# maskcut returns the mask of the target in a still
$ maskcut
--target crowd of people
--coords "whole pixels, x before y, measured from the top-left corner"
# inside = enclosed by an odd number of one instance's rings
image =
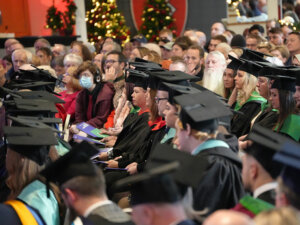
[[[169,29],[160,30],[158,43],[148,43],[145,37],[138,35],[131,38],[130,42],[122,43],[117,39],[106,37],[94,45],[75,41],[68,47],[58,43],[53,46],[45,39],[41,38],[34,43],[34,53],[30,52],[16,39],[6,39],[5,46],[6,55],[2,58],[0,66],[0,92],[1,96],[0,121],[1,148],[0,155],[0,206],[1,224],[136,224],[141,225],[182,224],[237,224],[242,225],[255,224],[300,224],[300,193],[298,177],[300,173],[300,33],[293,31],[286,25],[280,27],[273,21],[269,21],[266,32],[262,26],[255,24],[241,34],[226,29],[221,22],[212,23],[209,41],[203,31],[190,29],[185,31],[183,35],[175,38]]]

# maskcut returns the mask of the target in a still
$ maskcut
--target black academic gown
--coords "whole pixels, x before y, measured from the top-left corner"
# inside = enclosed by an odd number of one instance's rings
[[[209,214],[219,209],[228,209],[234,207],[238,202],[241,197],[245,194],[241,176],[241,172],[242,166],[241,162],[236,153],[228,148],[224,147],[215,147],[203,150],[196,155],[198,157],[205,163],[207,162],[208,164],[206,171],[204,171],[203,176],[197,188],[193,189],[194,201],[194,210],[202,210],[206,208],[208,209],[208,214]]]
[[[272,111],[264,110],[256,119],[254,122],[254,124],[257,124],[261,126],[269,129],[273,129],[277,123],[279,114],[275,111]]]
[[[130,115],[124,122],[125,125],[123,129],[119,135],[113,148],[113,157],[122,156],[122,158],[119,162],[119,167],[122,168],[126,167],[128,164],[128,155],[133,153],[137,151],[142,144],[149,133],[150,129],[148,125],[149,115],[146,111],[145,113],[144,113],[140,115]]]
[[[131,221],[123,222],[116,223],[118,222],[112,222],[98,215],[91,215],[86,218],[81,218],[82,221],[84,225],[133,225],[135,224]]]
[[[231,121],[231,133],[239,137],[249,133],[252,119],[260,112],[261,108],[261,103],[258,101],[250,101],[246,103],[237,111],[241,113],[235,113]]]

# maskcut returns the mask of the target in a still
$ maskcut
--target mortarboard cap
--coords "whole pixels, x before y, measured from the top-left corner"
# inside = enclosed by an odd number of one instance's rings
[[[160,71],[165,70],[160,66],[162,65],[152,62],[148,61],[144,62],[137,61],[139,62],[129,62],[129,65],[134,67],[136,69],[134,70],[145,71]]]
[[[14,106],[15,108],[15,110],[14,109],[10,110],[10,108],[8,111],[22,111],[41,112],[51,112],[56,113],[57,111],[57,110],[53,102],[45,101],[47,100],[31,99],[15,99],[11,101],[8,101],[4,102],[10,106]]]
[[[47,157],[49,150],[49,146],[57,144],[57,141],[52,130],[47,128],[40,128],[18,127],[4,127],[4,136],[6,137],[7,143],[9,148],[30,159],[36,162],[40,165],[44,163]]]
[[[271,55],[267,55],[263,53],[256,51],[245,48],[243,49],[243,53],[240,58],[241,59],[243,59],[252,61],[269,62],[268,60],[264,59],[265,56],[269,56]]]
[[[177,183],[195,188],[197,187],[202,177],[203,172],[207,169],[208,163],[200,158],[192,155],[185,152],[174,149],[169,145],[165,144],[157,144],[155,148],[148,158],[147,162],[146,169],[152,169],[157,167],[163,165],[173,162],[179,162],[179,169],[175,171],[171,174],[174,179]],[[193,171],[197,171],[197,173],[193,173]]]
[[[41,173],[47,180],[47,181],[51,181],[60,185],[73,178],[79,176],[97,176],[97,168],[93,164],[90,159],[93,156],[98,153],[98,150],[92,145],[85,141],[84,141],[79,144],[75,145],[70,151],[58,159],[47,166]]]
[[[196,77],[188,74],[181,71],[170,71],[164,70],[166,71],[162,71],[150,72],[150,74],[149,87],[152,89],[156,89],[163,88],[159,86],[161,82],[165,82],[178,84],[188,86],[190,85],[188,81],[193,81],[191,80],[198,79]]]
[[[251,131],[246,138],[254,142],[248,147],[245,150],[246,153],[253,156],[262,166],[275,180],[280,173],[283,166],[273,161],[272,160],[273,156],[276,152],[283,141],[287,138],[269,129],[263,127],[259,125],[254,125]]]
[[[162,86],[163,85],[168,88],[169,95],[169,99],[168,101],[172,104],[174,104],[174,97],[183,94],[193,94],[202,92],[198,89],[191,86],[187,86],[175,84],[164,82],[162,82]]]
[[[261,69],[263,67],[258,64],[248,61],[244,61],[244,63],[237,69],[245,72],[246,72],[253,75],[257,77],[259,74],[259,72]]]
[[[146,90],[148,86],[149,75],[141,71],[130,69],[128,69],[125,78],[126,82],[133,83],[137,87],[141,87]]]
[[[16,117],[24,120],[26,120],[37,121],[42,123],[49,124],[57,124],[62,123],[62,119],[60,118],[50,117],[34,116],[20,116]]]
[[[277,75],[275,76],[266,76],[268,77],[275,78],[274,82],[272,84],[271,88],[274,88],[280,90],[284,90],[288,91],[295,92],[295,89],[296,81],[294,77],[290,77]]]
[[[180,118],[183,124],[184,129],[186,129],[186,123],[190,124],[191,128],[200,131],[206,132],[210,134],[214,132],[217,128],[218,124],[218,119],[221,118],[232,115],[232,113],[229,108],[224,105],[215,95],[209,92],[205,91],[197,94],[181,95],[174,98],[176,103],[181,106]]]
[[[114,184],[114,188],[118,190],[120,188],[126,187],[130,187],[131,193],[131,200],[130,202],[132,206],[148,203],[173,203],[178,202],[181,198],[180,193],[177,186],[172,178],[169,174],[175,170],[177,170],[179,166],[179,162],[173,162],[149,170],[145,170],[143,173],[127,177],[118,181]]]
[[[296,86],[300,86],[300,67],[296,67],[298,68],[292,68],[288,69],[286,75],[295,77],[296,79]]]
[[[299,143],[293,142],[291,139],[280,146],[280,151],[275,154],[273,160],[278,162],[284,165],[284,168],[280,176],[282,177],[283,183],[287,186],[294,192],[298,195],[300,196],[300,181],[299,177],[300,169],[300,147]]]
[[[242,65],[244,61],[236,58],[230,55],[227,55],[230,57],[228,58],[232,60],[231,61],[227,66],[227,68],[234,70],[238,70],[238,68]]]
[[[12,88],[23,89],[29,89],[33,91],[36,90],[45,90],[51,92],[53,92],[55,84],[54,82],[40,81],[31,81],[33,80],[26,81],[18,80],[18,82],[15,82],[10,85]]]

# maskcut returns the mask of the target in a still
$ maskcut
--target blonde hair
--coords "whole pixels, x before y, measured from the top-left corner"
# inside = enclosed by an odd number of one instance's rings
[[[239,89],[238,91],[237,100],[241,106],[242,105],[250,98],[250,97],[252,93],[256,88],[257,78],[249,73],[242,71],[244,74],[244,80],[242,89]]]
[[[38,165],[37,163],[31,160],[12,150],[10,150],[13,155],[13,160],[9,162],[12,168],[6,181],[7,186],[10,188],[11,192],[8,198],[11,199],[15,199],[21,192],[23,188],[37,178],[37,177],[39,173],[43,167]]]
[[[283,225],[281,224],[290,225],[300,225],[300,219],[299,212],[298,212],[294,209],[290,207],[284,207],[280,208],[275,208],[271,210],[262,212],[256,216],[254,220],[256,225]]]
[[[191,136],[192,136],[196,139],[203,142],[207,140],[208,139],[213,139],[211,138],[215,139],[217,135],[217,132],[212,133],[210,134],[206,132],[200,131],[193,129],[191,129]],[[178,127],[180,130],[184,130],[183,124],[181,120],[178,118],[176,122]],[[179,110],[180,112],[180,109]]]

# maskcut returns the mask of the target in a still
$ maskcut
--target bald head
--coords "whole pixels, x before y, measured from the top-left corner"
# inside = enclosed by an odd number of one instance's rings
[[[252,219],[246,215],[242,213],[231,210],[218,210],[207,218],[204,222],[203,225],[252,225],[254,224]]]
[[[211,28],[211,37],[215,37],[215,36],[223,34],[225,30],[225,28],[223,24],[219,22],[215,23],[214,23]]]
[[[13,38],[9,38],[11,39],[7,39],[4,44],[5,47],[6,55],[11,55],[12,52],[11,51],[10,46],[13,44],[19,43],[19,41]]]

